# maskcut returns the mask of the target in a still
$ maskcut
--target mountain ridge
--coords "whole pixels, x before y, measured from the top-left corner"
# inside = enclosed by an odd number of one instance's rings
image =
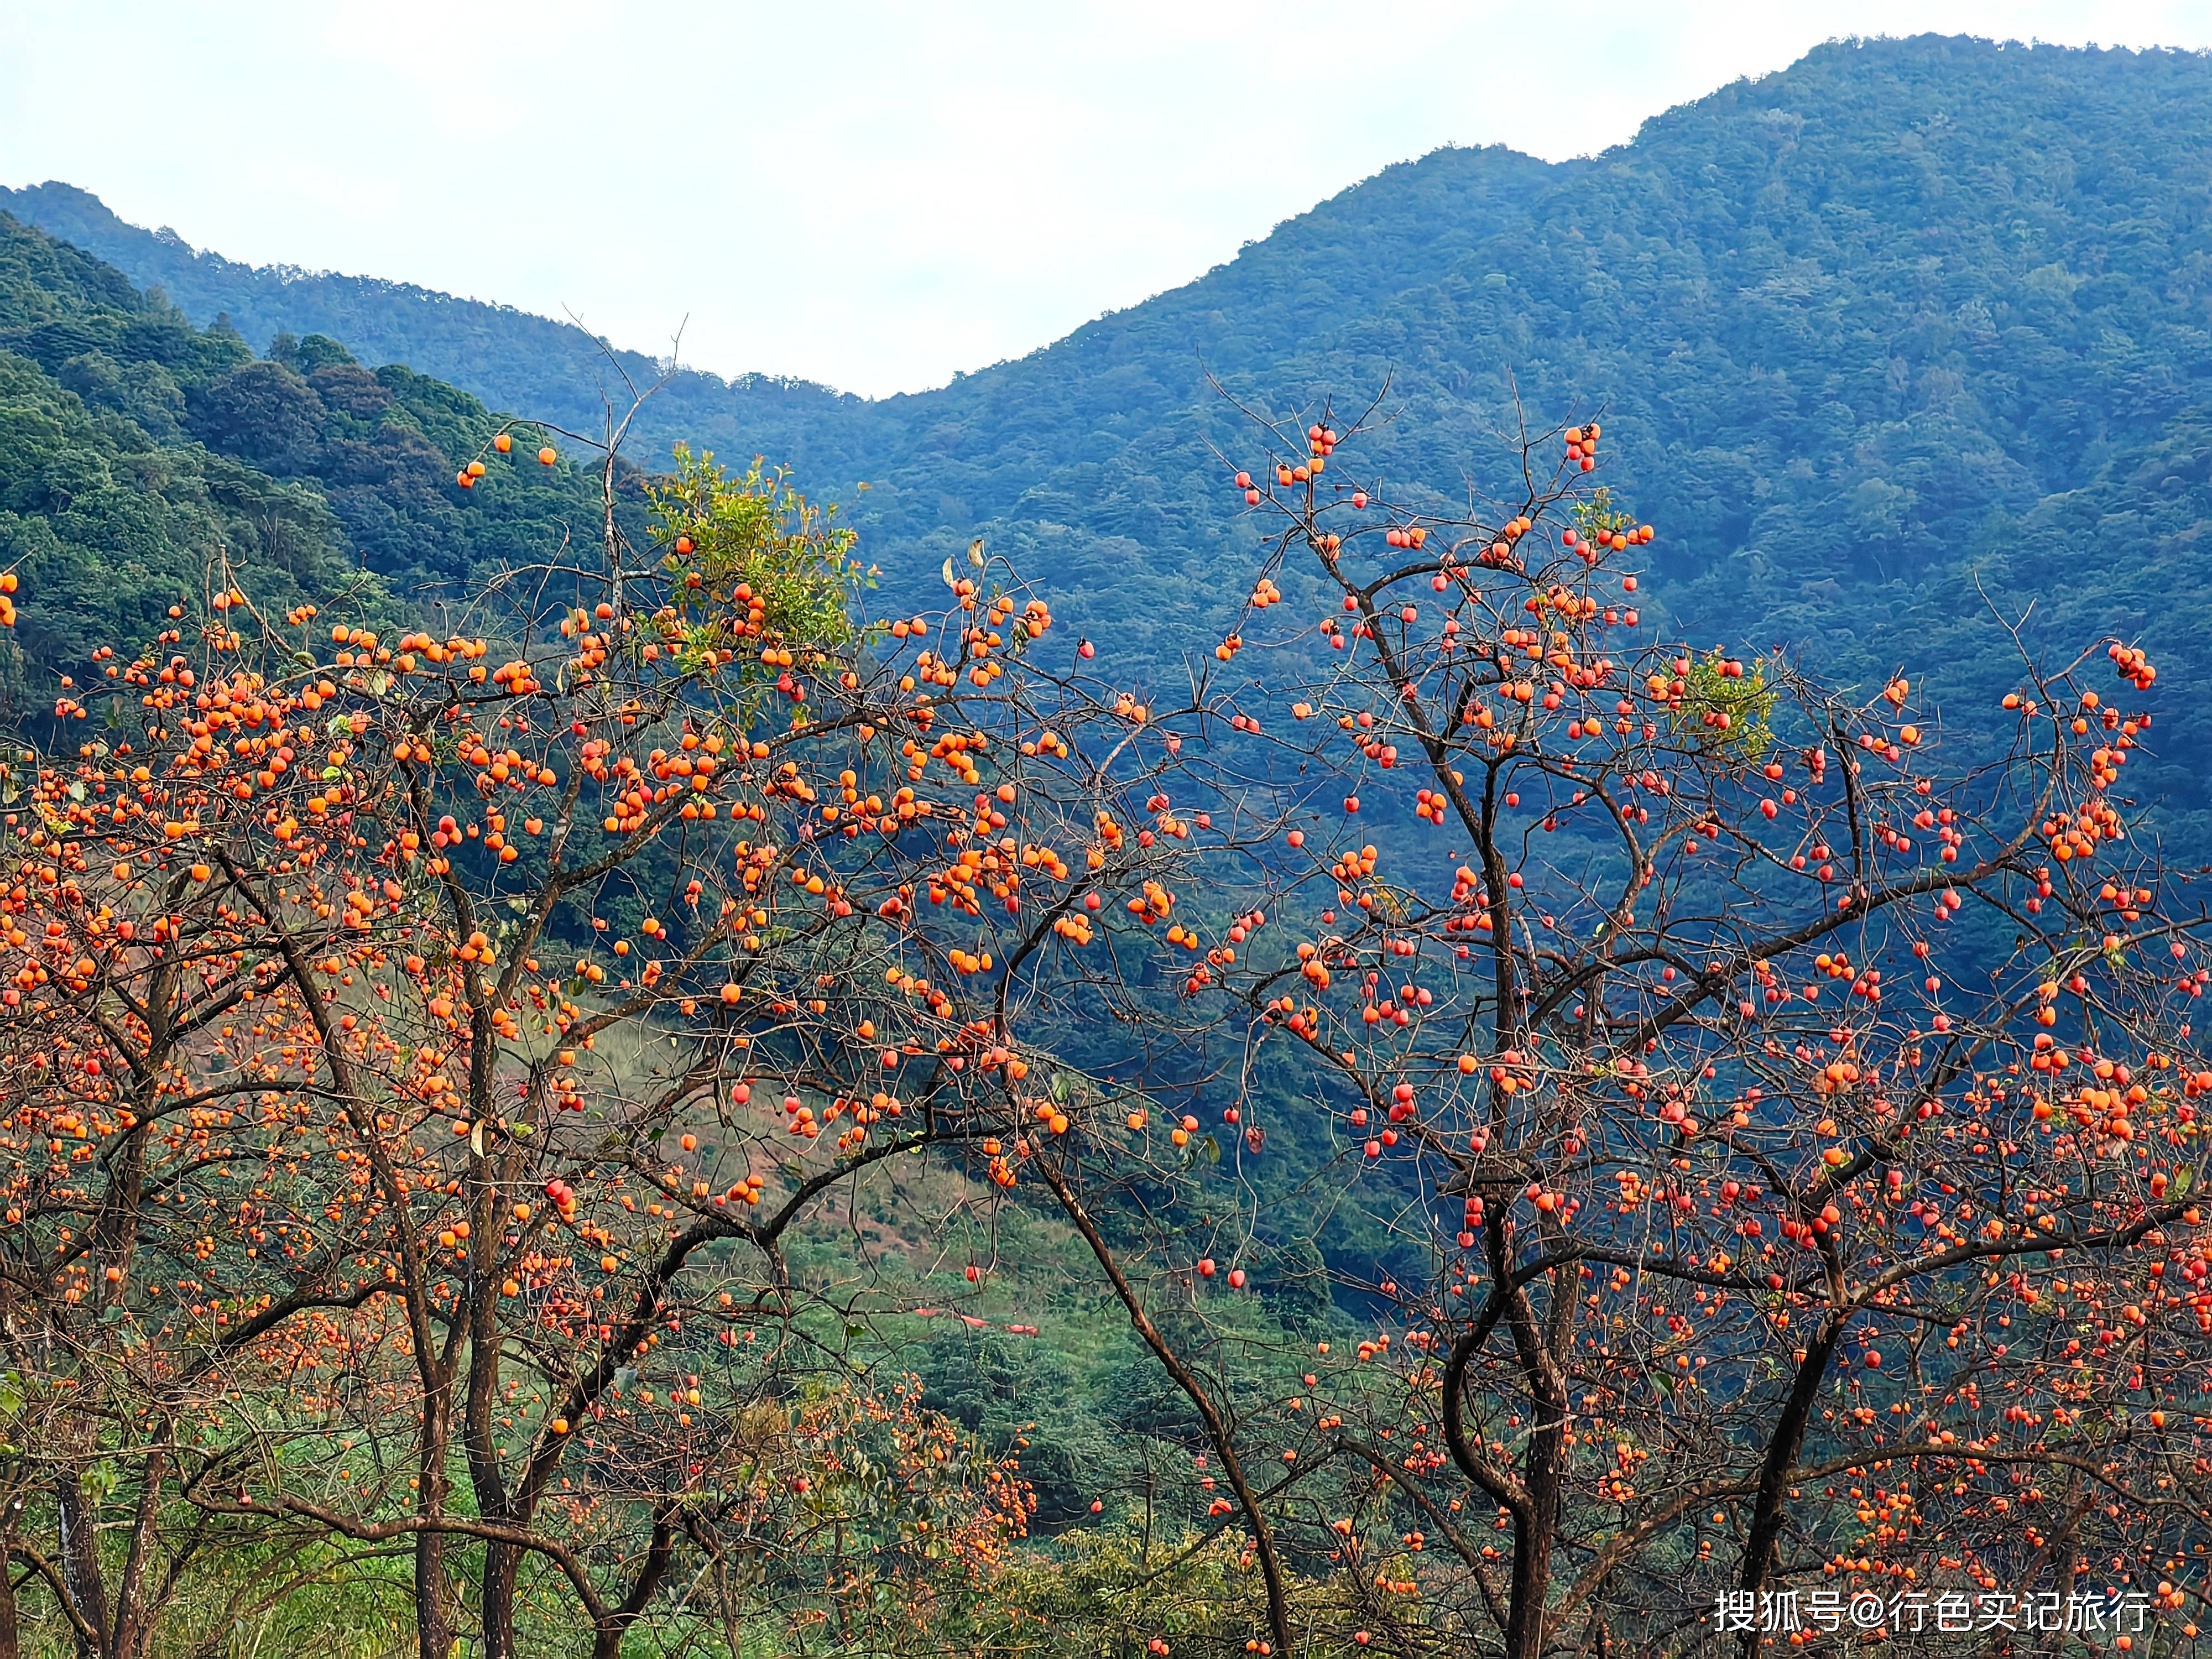
[[[981,533],[1048,582],[1062,612],[1145,674],[1178,674],[1231,623],[1261,538],[1225,480],[1267,447],[1212,382],[1273,415],[1293,415],[1332,393],[1346,409],[1389,386],[1389,423],[1344,458],[1352,465],[1454,492],[1510,478],[1497,441],[1523,408],[1539,426],[1603,411],[1613,486],[1662,532],[1644,589],[1654,621],[1789,648],[1870,682],[1929,657],[1963,693],[2010,672],[1980,591],[2030,614],[2039,647],[2121,631],[2197,677],[2212,665],[2191,611],[2115,577],[2148,561],[2169,589],[2198,590],[2212,502],[2170,439],[2212,416],[2212,67],[2202,53],[2078,50],[1923,36],[1824,45],[1790,67],[1650,118],[1629,145],[1556,165],[1499,149],[1438,150],[1343,190],[1190,283],[1091,322],[1042,349],[927,392],[866,401],[812,386],[681,377],[649,406],[635,453],[650,465],[672,441],[791,463],[812,492],[844,498],[891,588],[929,583],[942,558]],[[507,388],[488,401],[536,415],[578,405],[572,356],[529,356],[513,331],[459,368]],[[2179,765],[2145,770],[2212,837],[2206,786]],[[2185,708],[2175,729],[2197,753],[2212,747],[2212,720]],[[477,351],[475,324],[516,315],[481,311],[441,349]],[[311,282],[238,292],[304,304]],[[183,258],[151,233],[134,232],[137,257]],[[2083,566],[2083,539],[2114,547],[2113,571]],[[385,314],[386,338],[416,314]]]
[[[498,365],[457,353],[447,362],[431,356],[439,343],[434,332],[418,336],[383,326],[362,301],[382,299],[425,314],[483,315],[483,324],[559,342],[579,363],[615,357],[638,379],[648,378],[665,363],[649,353],[620,346],[575,323],[502,302],[464,296],[410,282],[283,262],[255,265],[192,243],[168,225],[151,229],[124,221],[94,193],[66,181],[51,180],[17,187],[0,186],[0,210],[92,253],[128,275],[140,289],[158,289],[202,328],[224,315],[260,351],[279,333],[348,336],[334,326],[350,312],[362,326],[350,331],[349,348],[374,366],[395,361],[462,386],[491,405],[513,399],[494,380]],[[956,372],[944,386],[868,398],[806,377],[747,371],[728,375],[693,367],[681,370],[714,386],[740,392],[759,387],[814,393],[862,404],[881,404],[929,396],[965,380],[1028,361],[1102,323],[1198,288],[1249,253],[1300,228],[1340,204],[1370,201],[1368,187],[1444,156],[1502,158],[1533,178],[1577,163],[1548,163],[1506,147],[1447,145],[1352,182],[1182,283],[1103,312],[1060,337],[1012,357]],[[1386,230],[1370,213],[1366,229]]]

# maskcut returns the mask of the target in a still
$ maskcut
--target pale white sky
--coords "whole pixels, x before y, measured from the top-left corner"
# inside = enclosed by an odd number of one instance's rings
[[[1115,3],[662,3],[660,0],[215,4],[175,0],[0,0],[0,184],[64,179],[97,192],[120,215],[235,258],[380,276],[580,320],[625,346],[661,352],[684,319],[684,360],[708,369],[792,374],[873,395],[920,388],[1044,344],[1087,319],[1189,280],[1280,222],[1385,165],[1449,143],[1504,142],[1554,160],[1626,141],[1645,117],[1742,76],[1780,69],[1826,37],[1934,30],[2075,43],[2212,46],[2212,1],[1834,0],[1419,3],[1119,0]]]

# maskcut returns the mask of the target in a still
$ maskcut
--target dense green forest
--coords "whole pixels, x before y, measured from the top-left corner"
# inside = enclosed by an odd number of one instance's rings
[[[565,466],[503,465],[467,497],[456,487],[455,462],[481,449],[501,424],[471,396],[395,364],[371,373],[326,336],[278,337],[259,357],[225,324],[198,330],[179,312],[72,246],[0,216],[0,554],[39,597],[24,606],[13,672],[19,690],[27,667],[47,678],[80,665],[95,641],[149,638],[173,603],[203,586],[217,554],[253,574],[258,597],[273,603],[339,599],[371,613],[392,590],[461,601],[503,568],[545,562],[575,522],[592,523],[592,488]]]
[[[2008,672],[1992,611],[2026,612],[2045,642],[2117,630],[2191,675],[2207,665],[2190,610],[2142,597],[2192,585],[2209,506],[2200,434],[2212,401],[2206,258],[2212,246],[2212,61],[2181,52],[2085,52],[1929,37],[1825,46],[1785,72],[1733,86],[1650,121],[1632,145],[1553,166],[1503,149],[1446,149],[1352,186],[1188,286],[1094,322],[1048,349],[920,395],[866,402],[812,387],[683,374],[657,398],[635,447],[647,462],[675,440],[793,463],[813,489],[847,500],[890,581],[927,580],[946,552],[984,533],[1037,569],[1078,625],[1158,672],[1205,646],[1229,599],[1208,575],[1243,541],[1216,448],[1248,460],[1261,446],[1206,376],[1279,413],[1330,395],[1344,408],[1387,389],[1386,469],[1504,492],[1514,394],[1537,423],[1603,412],[1617,486],[1659,530],[1650,607],[1698,633],[1783,646],[1869,678],[1911,659],[1957,658],[1936,689],[1976,697]],[[0,198],[0,204],[160,287],[203,325],[225,313],[252,337],[331,333],[367,362],[402,361],[512,410],[592,423],[607,370],[596,342],[565,325],[387,283],[242,267],[118,222],[82,192],[52,185]],[[2206,844],[2204,786],[2183,758],[2212,741],[2199,716],[2181,715],[2151,776],[2189,845]],[[2156,590],[2122,579],[2157,568]]]

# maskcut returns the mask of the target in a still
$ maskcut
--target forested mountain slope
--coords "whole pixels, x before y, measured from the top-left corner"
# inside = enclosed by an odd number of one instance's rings
[[[1009,445],[1034,465],[1064,465],[1071,423],[1136,434],[1131,417],[1195,404],[1207,365],[1248,363],[1262,371],[1314,337],[1370,314],[1378,301],[1428,283],[1442,263],[1522,216],[1560,169],[1503,149],[1442,151],[1423,161],[1395,167],[1286,224],[1200,281],[1089,325],[1054,347],[927,393],[870,401],[805,383],[678,372],[656,395],[632,431],[636,458],[651,465],[678,441],[732,453],[764,451],[824,483],[871,483],[915,498],[910,512],[892,513],[879,495],[872,516],[902,529],[931,528],[930,507],[964,524],[1012,498],[986,489],[974,505],[918,484],[951,451],[993,455]],[[465,389],[485,402],[587,432],[602,430],[607,400],[625,395],[618,368],[639,385],[653,385],[662,372],[648,355],[616,349],[570,324],[379,279],[241,264],[119,221],[92,195],[65,184],[0,191],[0,210],[97,255],[206,326],[223,319],[260,349],[279,335],[326,334],[368,364],[398,362]]]
[[[188,246],[171,230],[150,231],[122,222],[93,195],[66,184],[49,183],[20,190],[0,189],[0,210],[98,256],[143,289],[155,289],[203,327],[224,317],[259,351],[278,335],[321,335],[343,341],[356,356],[372,366],[398,362],[465,389],[493,408],[526,410],[538,418],[586,433],[603,430],[607,396],[622,396],[620,370],[649,385],[659,373],[651,355],[632,350],[614,352],[581,328],[508,307],[465,300],[409,284],[275,266],[256,269]],[[842,405],[855,415],[866,409],[863,400],[765,379],[734,387],[713,376],[685,375],[663,394],[649,449],[665,455],[670,432],[735,431],[732,420],[781,431],[777,411],[784,404]]]
[[[1079,627],[1160,672],[1211,643],[1241,592],[1249,538],[1213,447],[1251,459],[1253,440],[1206,375],[1279,411],[1332,392],[1343,410],[1388,385],[1395,423],[1350,461],[1452,491],[1510,479],[1496,441],[1520,402],[1539,422],[1603,410],[1614,484],[1662,531],[1648,594],[1700,635],[1780,644],[1869,676],[1905,665],[1974,708],[2015,672],[1988,607],[2033,611],[2030,634],[2052,643],[2111,629],[2137,636],[2179,681],[2208,667],[2196,613],[2208,503],[2200,435],[2212,421],[2207,252],[2212,249],[2212,63],[2196,54],[2083,52],[1930,38],[1825,46],[1783,74],[1736,84],[1650,122],[1632,145],[1557,167],[1503,150],[1444,150],[1350,188],[1188,286],[1089,325],[1052,347],[926,393],[869,403],[801,386],[684,375],[661,397],[638,447],[648,463],[673,438],[794,462],[811,487],[848,500],[891,582],[927,580],[945,551],[980,532],[1022,550]],[[80,193],[48,186],[8,203],[174,296],[204,323],[222,310],[253,331],[334,331],[368,361],[395,356],[525,411],[589,416],[598,347],[565,325],[381,283],[246,270],[121,225]],[[2183,707],[2160,744],[2171,763],[2212,749],[2212,725]],[[2180,829],[2206,805],[2193,764],[2158,769]]]
[[[258,599],[276,605],[343,598],[374,614],[392,588],[459,601],[490,573],[546,559],[574,526],[593,533],[592,487],[565,467],[503,465],[466,497],[455,486],[456,463],[479,450],[500,423],[471,396],[397,365],[370,373],[326,337],[279,337],[263,358],[227,326],[199,331],[176,308],[139,293],[115,270],[0,213],[0,562],[18,570],[26,586],[8,683],[42,693],[100,644],[143,642],[167,624],[167,608],[204,585],[219,558],[252,574]],[[534,438],[514,459],[537,453]]]

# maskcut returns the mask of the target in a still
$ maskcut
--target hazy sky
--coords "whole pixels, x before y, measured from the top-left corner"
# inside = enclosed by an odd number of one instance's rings
[[[1798,0],[1778,3],[533,3],[210,4],[169,0],[0,0],[0,184],[64,179],[97,192],[120,215],[235,258],[382,276],[580,320],[624,345],[662,352],[680,325],[685,362],[716,370],[788,373],[873,394],[921,387],[1043,344],[1090,318],[1189,280],[1274,225],[1383,166],[1445,144],[1502,142],[1554,159],[1623,143],[1647,116],[1739,77],[1781,69],[1824,38],[1933,30],[2076,43],[2212,46],[2212,3]]]

